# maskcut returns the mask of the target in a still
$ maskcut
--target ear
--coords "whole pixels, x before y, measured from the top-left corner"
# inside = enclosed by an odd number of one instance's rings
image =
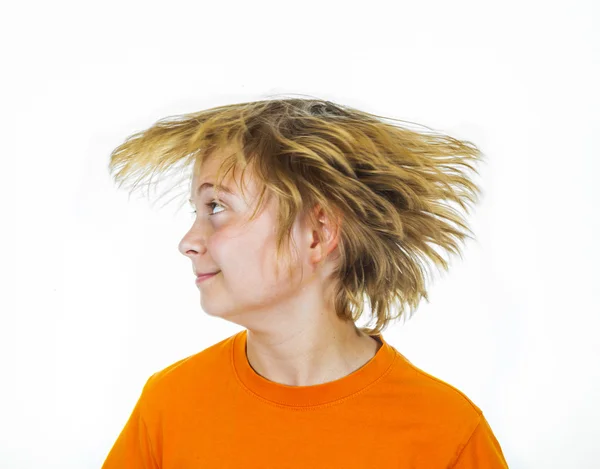
[[[328,217],[318,204],[314,209],[314,213],[318,223],[318,228],[321,230],[322,236],[313,228],[313,244],[311,245],[311,249],[319,247],[319,261],[320,261],[327,257],[337,246],[339,242],[342,218],[341,214],[338,214],[336,218]]]

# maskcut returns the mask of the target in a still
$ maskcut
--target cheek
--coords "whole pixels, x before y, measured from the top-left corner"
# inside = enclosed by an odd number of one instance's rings
[[[210,255],[218,268],[224,272],[225,276],[238,285],[253,284],[257,281],[265,281],[273,267],[274,251],[271,240],[266,238],[258,233],[247,230],[223,230],[213,235],[208,242],[207,248]]]
[[[208,242],[207,248],[217,268],[223,271],[226,281],[233,288],[251,291],[259,289],[264,292],[269,289],[278,290],[290,285],[289,266],[291,261],[295,272],[302,268],[298,264],[297,255],[290,251],[290,259],[283,257],[278,260],[276,250],[276,233],[272,225],[272,220],[261,220],[250,226],[233,226],[221,229],[214,233]]]

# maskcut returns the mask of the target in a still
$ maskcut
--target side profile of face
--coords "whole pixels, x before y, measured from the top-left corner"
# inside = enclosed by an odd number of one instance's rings
[[[292,248],[290,252],[294,275],[290,278],[285,257],[279,261],[279,271],[276,277],[276,199],[272,198],[266,202],[262,211],[250,223],[248,220],[258,202],[259,191],[249,167],[244,174],[244,181],[240,180],[241,171],[236,170],[234,181],[230,172],[222,184],[234,193],[219,192],[221,204],[214,201],[215,188],[208,186],[197,192],[206,183],[215,184],[220,154],[216,152],[204,161],[199,171],[194,171],[191,200],[197,212],[192,226],[179,243],[179,251],[191,260],[194,271],[198,273],[219,271],[219,273],[197,284],[200,291],[202,310],[212,316],[219,317],[257,331],[266,328],[290,326],[292,320],[301,328],[304,321],[310,321],[311,315],[305,312],[312,307],[315,312],[324,310],[323,272],[317,272],[315,264],[325,253],[323,243],[313,243],[313,229],[307,229],[302,220],[297,219],[292,232],[298,254]],[[241,191],[242,182],[244,186],[245,201]]]

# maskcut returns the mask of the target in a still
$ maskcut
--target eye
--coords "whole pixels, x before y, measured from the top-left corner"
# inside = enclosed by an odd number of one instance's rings
[[[218,203],[214,200],[212,200],[212,201],[206,204],[205,205],[210,208],[211,208],[211,213],[209,213],[209,216],[215,215],[222,212],[212,213],[213,206],[218,206],[222,208],[225,208],[220,204]]]
[[[211,209],[212,209],[213,209],[213,206],[218,206],[222,208],[225,208],[220,204],[218,203],[214,200],[212,200],[212,201],[206,204],[205,205]],[[217,215],[218,214],[222,212],[212,213],[212,210],[210,214],[209,212],[209,216]],[[196,214],[197,212],[195,209],[194,211],[190,212],[192,214]]]

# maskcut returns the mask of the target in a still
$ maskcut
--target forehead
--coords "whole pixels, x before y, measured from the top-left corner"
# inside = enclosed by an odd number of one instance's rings
[[[223,160],[226,154],[221,150],[216,150],[208,155],[202,158],[202,160],[197,160],[194,166],[194,175],[203,174],[210,172],[216,172],[216,171]]]
[[[224,152],[221,150],[216,150],[204,158],[203,158],[202,162],[196,161],[193,168],[192,183],[192,194],[194,194],[199,186],[205,182],[216,183],[217,171],[223,160],[224,156]],[[231,181],[231,172],[224,179],[223,184]]]
[[[193,170],[190,201],[201,193],[210,189],[242,198],[243,196],[241,189],[241,168],[237,167],[229,171],[227,175],[221,172],[221,176],[225,176],[220,186],[217,186],[217,172],[225,156],[230,156],[233,150],[229,149],[224,150],[216,150],[204,158],[202,162],[195,162]],[[254,194],[256,187],[251,167],[249,166],[245,169],[243,179],[245,195]],[[227,151],[231,152],[225,153]]]

